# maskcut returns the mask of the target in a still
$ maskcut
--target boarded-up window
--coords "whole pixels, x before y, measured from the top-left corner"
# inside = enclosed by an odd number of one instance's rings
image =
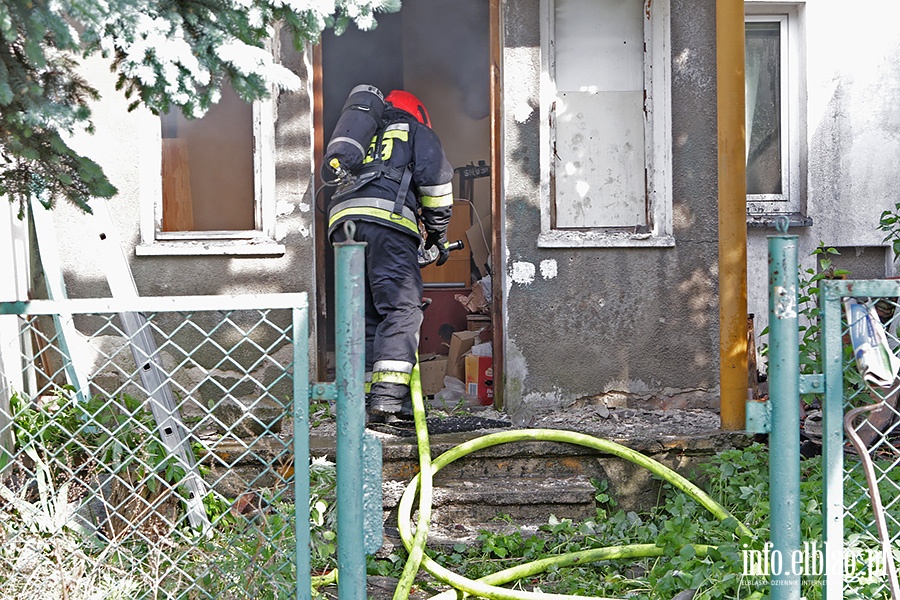
[[[249,103],[241,99],[230,85],[221,86],[220,100],[199,119],[186,119],[179,111],[143,121],[140,134],[145,141],[146,153],[141,159],[140,240],[134,251],[139,256],[169,255],[186,256],[190,255],[281,256],[286,248],[275,239],[276,208],[275,187],[275,94],[273,89],[269,96]]]
[[[544,0],[546,23],[542,29],[543,65],[548,76],[541,83],[551,93],[543,93],[546,129],[541,134],[546,141],[541,162],[549,183],[542,190],[542,231],[538,243],[543,246],[671,245],[670,149],[671,145],[669,95],[669,2],[665,0]]]
[[[554,175],[556,180],[555,223],[556,228],[633,227],[647,225],[645,201],[645,149],[643,107],[643,3],[639,0],[556,0],[556,62],[555,77],[557,92],[555,111],[556,137]]]

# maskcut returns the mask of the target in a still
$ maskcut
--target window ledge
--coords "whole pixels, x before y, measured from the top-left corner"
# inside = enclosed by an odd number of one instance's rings
[[[675,247],[675,238],[670,235],[656,235],[649,233],[616,233],[593,231],[567,231],[555,230],[550,232],[544,232],[539,235],[537,246],[544,248],[561,248],[584,247],[609,248],[634,247]]]
[[[750,228],[775,228],[780,220],[786,217],[788,220],[788,227],[809,227],[813,225],[813,218],[797,213],[776,214],[769,213],[765,214],[747,214],[747,226]]]
[[[285,246],[270,240],[249,241],[245,240],[236,241],[218,240],[181,240],[177,241],[160,241],[139,244],[135,248],[136,256],[282,256],[285,252]]]

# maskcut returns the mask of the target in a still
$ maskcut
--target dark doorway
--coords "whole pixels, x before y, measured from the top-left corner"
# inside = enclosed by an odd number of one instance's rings
[[[473,286],[488,274],[490,261],[492,200],[491,167],[491,104],[490,81],[491,47],[491,8],[488,0],[404,0],[401,12],[377,15],[378,27],[365,33],[352,26],[338,37],[330,30],[323,33],[317,67],[317,122],[320,126],[317,160],[321,163],[322,149],[334,127],[347,96],[353,87],[363,83],[377,86],[385,95],[393,89],[407,89],[424,102],[454,170],[454,217],[447,237],[466,241],[466,249],[456,252],[442,268],[428,267],[422,274],[426,283],[425,296],[432,299],[421,333],[420,354],[447,354],[450,333],[491,323],[488,314],[473,316],[456,297],[470,295]],[[332,250],[325,241],[319,244],[319,332],[320,364],[330,364],[334,343]],[[321,208],[328,204],[329,188],[320,195],[316,232],[324,238],[324,215]],[[475,245],[475,261],[466,233],[475,227],[481,241]]]

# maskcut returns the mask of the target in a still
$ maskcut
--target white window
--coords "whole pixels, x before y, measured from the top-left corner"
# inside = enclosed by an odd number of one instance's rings
[[[271,98],[250,103],[241,100],[229,85],[224,85],[221,100],[200,119],[188,120],[179,113],[164,115],[157,119],[155,137],[159,161],[152,160],[144,175],[152,184],[141,188],[141,243],[135,251],[140,255],[217,255],[283,255],[284,246],[275,242],[274,103]]]
[[[766,2],[747,2],[745,6],[745,76],[747,203],[750,220],[763,219],[768,215],[800,215],[804,212],[805,176],[805,122],[801,112],[803,83],[802,55],[800,49],[800,10],[797,5]]]
[[[673,246],[671,198],[670,28],[669,0],[543,0],[542,39],[543,72],[541,109],[542,227],[538,245],[545,247],[594,246]]]

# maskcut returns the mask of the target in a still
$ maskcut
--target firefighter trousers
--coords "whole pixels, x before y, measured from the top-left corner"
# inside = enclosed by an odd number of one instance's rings
[[[366,373],[372,373],[372,382],[384,381],[409,385],[409,380],[416,358],[423,315],[421,309],[423,286],[418,260],[419,241],[412,236],[392,228],[372,222],[357,220],[355,240],[366,243],[365,255],[366,273],[365,308],[365,333]],[[343,241],[344,231],[340,226],[334,233],[335,241]]]

